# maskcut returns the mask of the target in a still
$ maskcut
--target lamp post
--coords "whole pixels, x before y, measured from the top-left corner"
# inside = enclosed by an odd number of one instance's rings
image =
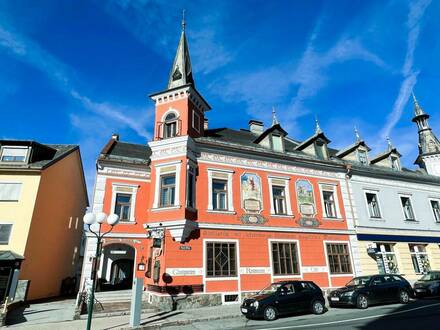
[[[84,215],[83,219],[84,223],[88,226],[89,231],[94,234],[97,239],[97,245],[96,250],[95,257],[93,261],[91,278],[92,280],[92,285],[89,296],[88,303],[88,307],[87,330],[91,330],[91,324],[93,311],[95,286],[97,269],[97,261],[100,255],[102,250],[101,245],[102,238],[107,234],[112,231],[113,227],[119,222],[119,216],[115,214],[108,215],[105,213],[101,212],[96,214],[92,213],[88,213]],[[111,227],[107,232],[101,233],[101,225],[106,222]]]

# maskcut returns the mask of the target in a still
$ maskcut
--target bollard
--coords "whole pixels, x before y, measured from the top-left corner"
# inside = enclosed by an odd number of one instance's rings
[[[133,282],[132,293],[130,313],[130,327],[136,327],[140,326],[141,315],[142,305],[143,281],[143,278],[135,278]]]

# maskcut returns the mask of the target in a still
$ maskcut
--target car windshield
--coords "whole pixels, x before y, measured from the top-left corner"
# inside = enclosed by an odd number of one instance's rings
[[[345,285],[347,286],[358,286],[365,285],[370,281],[371,277],[369,276],[365,276],[361,277],[358,277],[354,278]]]
[[[436,272],[432,272],[430,273],[424,274],[420,280],[421,281],[425,281],[440,280],[440,273]]]
[[[276,292],[281,285],[280,283],[272,283],[267,287],[261,290],[258,294],[270,294]]]

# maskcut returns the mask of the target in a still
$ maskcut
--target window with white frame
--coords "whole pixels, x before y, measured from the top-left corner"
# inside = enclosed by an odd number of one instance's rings
[[[271,211],[270,209],[272,215],[290,216],[292,215],[290,198],[289,187],[288,183],[290,178],[286,177],[268,176],[269,188],[271,203]]]
[[[440,223],[440,201],[438,200],[430,200],[431,208],[434,216],[435,222]]]
[[[160,207],[167,207],[174,206],[175,204],[176,179],[176,177],[174,173],[170,174],[165,174],[160,177]]]
[[[176,114],[177,113],[171,112],[166,115],[166,116],[164,120],[163,137],[164,138],[169,138],[174,137],[177,135],[178,127],[178,118]]]
[[[180,207],[180,173],[182,164],[182,160],[178,160],[169,162],[161,163],[155,165],[155,192],[153,200],[153,205],[152,210],[161,209],[169,207]]]
[[[396,170],[400,170],[400,165],[399,158],[395,156],[391,156],[391,165],[392,169]]]
[[[233,212],[232,186],[232,179],[233,171],[216,169],[208,169],[208,210],[214,211],[225,212]]]
[[[199,132],[200,132],[200,116],[194,109],[193,112],[192,125],[195,130]]]
[[[187,207],[194,208],[195,208],[195,183],[196,171],[194,167],[189,166],[188,168],[187,177],[187,193],[186,191],[187,197]]]
[[[206,277],[233,277],[237,276],[237,250],[235,242],[206,242]]]
[[[394,250],[393,244],[385,243],[376,243],[376,246],[379,246],[379,250],[376,254],[376,261],[378,266],[379,274],[398,274],[399,270],[396,256]]]
[[[321,194],[321,200],[323,213],[323,217],[328,218],[337,218],[340,216],[337,195],[337,185],[327,184],[320,184],[319,186]]]
[[[1,245],[5,245],[9,244],[10,237],[12,228],[12,224],[0,224],[0,243]]]
[[[272,134],[272,146],[273,150],[277,151],[282,152],[284,151],[283,144],[283,140],[281,136],[277,134]]]
[[[111,209],[114,213],[118,215],[121,222],[135,222],[135,209],[136,197],[139,186],[130,184],[120,183],[112,183],[112,202]]]
[[[119,216],[119,220],[123,222],[126,221],[130,221],[131,215],[131,200],[132,194],[117,193],[116,196],[114,212],[116,214]]]
[[[299,275],[300,273],[299,264],[297,242],[271,242],[272,264],[273,270],[273,274],[277,276],[288,275]]]
[[[20,183],[8,182],[0,182],[0,202],[7,201],[19,201],[21,190],[22,184]]]
[[[12,146],[3,146],[1,149],[0,161],[3,162],[13,162],[22,163],[26,162],[29,149],[28,147]]]
[[[381,214],[378,199],[378,194],[375,192],[367,192],[365,193],[366,197],[366,201],[369,214],[370,218],[381,218]]]
[[[414,212],[412,206],[411,200],[409,196],[400,196],[400,197],[402,208],[404,215],[405,220],[411,220],[411,221],[415,220],[415,217]]]
[[[426,246],[421,244],[409,244],[409,251],[410,249],[411,258],[414,270],[417,274],[428,273],[431,269],[427,252],[426,251]]]
[[[358,160],[361,164],[366,165],[368,165],[367,151],[360,149],[359,149],[357,153],[358,155]]]

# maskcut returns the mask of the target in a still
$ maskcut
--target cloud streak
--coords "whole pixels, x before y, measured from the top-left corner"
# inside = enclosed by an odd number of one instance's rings
[[[410,4],[409,12],[406,24],[408,28],[407,47],[404,63],[402,69],[402,73],[403,79],[400,86],[399,92],[393,106],[391,113],[387,116],[387,120],[380,133],[380,138],[382,141],[388,136],[389,136],[401,117],[404,108],[407,103],[413,89],[417,82],[418,71],[414,69],[414,56],[420,32],[420,23],[426,10],[430,4],[432,0],[419,0]]]

